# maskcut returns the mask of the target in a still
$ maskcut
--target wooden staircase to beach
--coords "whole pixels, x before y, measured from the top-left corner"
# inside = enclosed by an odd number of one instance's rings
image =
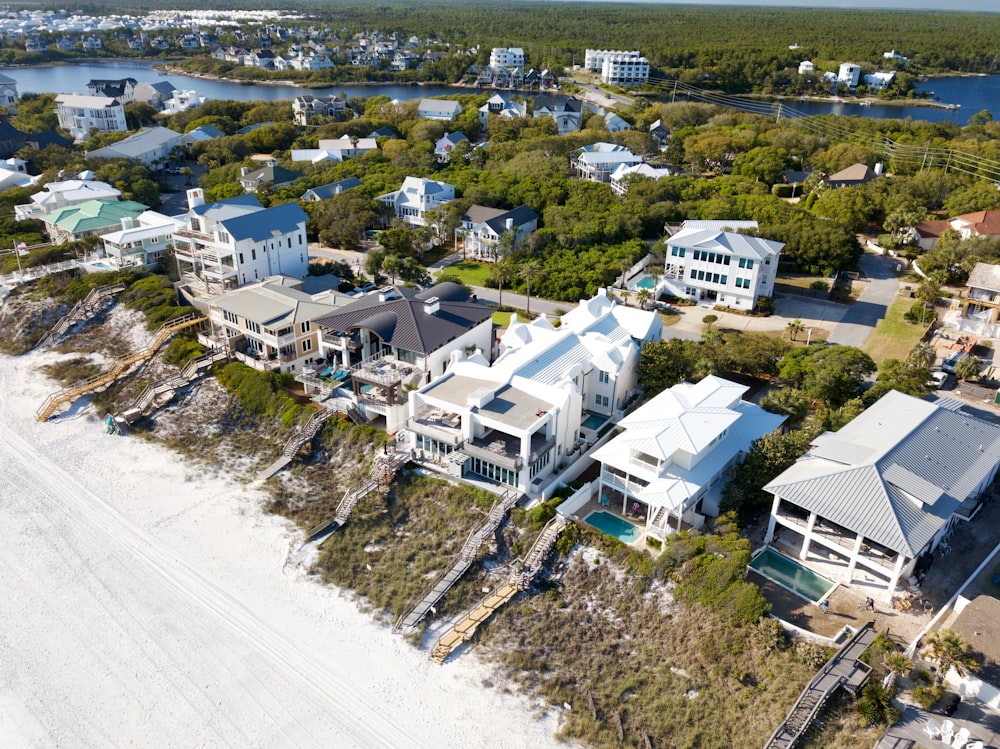
[[[856,695],[864,685],[870,674],[870,667],[859,659],[877,637],[873,622],[868,622],[850,638],[813,678],[803,691],[783,723],[779,726],[765,745],[765,749],[793,749],[832,694],[841,687]]]
[[[542,570],[544,561],[548,555],[567,522],[562,516],[556,515],[545,526],[523,559],[514,563],[513,570],[507,580],[493,590],[440,637],[430,655],[430,661],[441,665],[462,644],[470,640],[480,625],[486,621],[500,608],[520,592],[526,589]]]
[[[446,593],[474,562],[482,545],[486,543],[521,496],[518,492],[508,489],[493,505],[483,525],[470,533],[462,549],[451,565],[447,568],[428,586],[414,605],[398,619],[393,629],[395,633],[414,627]]]
[[[50,329],[33,347],[36,348],[54,343],[57,339],[66,334],[71,327],[92,317],[105,306],[106,302],[126,289],[126,283],[116,283],[93,288],[84,299],[79,302]]]
[[[152,342],[147,348],[139,352],[117,360],[110,369],[89,379],[50,395],[36,411],[36,417],[42,422],[46,421],[62,406],[71,402],[81,396],[108,386],[127,374],[137,365],[149,359],[169,340],[179,331],[205,323],[207,319],[194,312],[169,320],[155,332]]]
[[[129,408],[116,418],[116,422],[123,421],[127,424],[132,424],[172,398],[178,391],[203,375],[215,363],[229,358],[228,352],[220,350],[212,350],[198,358],[191,360],[178,372],[167,376],[146,386]]]

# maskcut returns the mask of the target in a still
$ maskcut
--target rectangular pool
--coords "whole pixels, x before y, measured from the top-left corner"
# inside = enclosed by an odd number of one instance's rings
[[[756,572],[807,600],[813,602],[819,602],[836,587],[836,583],[812,571],[795,561],[767,547],[747,565]]]
[[[609,417],[593,413],[587,412],[586,417],[581,421],[581,426],[586,429],[596,431],[606,422]]]
[[[637,288],[653,290],[656,285],[656,283],[653,277],[647,275],[636,284]]]
[[[596,511],[584,518],[585,522],[596,528],[605,534],[617,538],[624,543],[631,544],[640,538],[643,533],[641,529],[622,519],[610,513],[602,511]]]

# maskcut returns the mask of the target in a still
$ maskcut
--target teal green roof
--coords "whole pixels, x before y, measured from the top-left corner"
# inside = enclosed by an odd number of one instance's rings
[[[80,204],[63,208],[52,213],[48,222],[64,230],[75,234],[102,228],[120,225],[121,219],[125,217],[136,218],[149,207],[136,201],[90,200]]]

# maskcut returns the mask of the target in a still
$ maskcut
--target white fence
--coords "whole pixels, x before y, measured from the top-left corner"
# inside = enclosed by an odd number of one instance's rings
[[[25,269],[21,272],[17,272],[6,275],[0,275],[0,285],[6,286],[9,289],[30,281],[35,280],[54,273],[77,268],[81,264],[76,260],[69,260],[49,265],[30,267]]]
[[[566,518],[572,518],[593,497],[596,482],[591,481],[584,485],[563,502],[556,509],[558,514]]]

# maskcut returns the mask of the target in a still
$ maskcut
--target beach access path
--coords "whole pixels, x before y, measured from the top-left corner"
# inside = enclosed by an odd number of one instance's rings
[[[528,701],[481,686],[493,672],[473,658],[436,668],[420,652],[376,623],[338,590],[320,585],[285,562],[290,547],[301,540],[283,520],[260,512],[261,495],[216,472],[192,465],[149,441],[105,435],[101,421],[83,404],[43,425],[31,413],[52,385],[36,372],[40,362],[59,358],[55,352],[38,352],[19,358],[0,357],[0,689],[0,742],[5,746],[309,747],[554,746],[555,718],[535,719]]]

